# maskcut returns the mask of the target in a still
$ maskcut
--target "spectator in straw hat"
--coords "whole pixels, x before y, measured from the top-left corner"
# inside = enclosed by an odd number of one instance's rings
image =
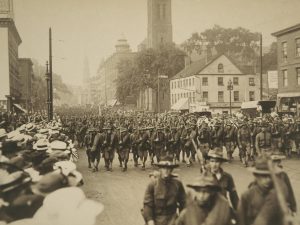
[[[232,216],[230,206],[228,202],[220,192],[221,188],[218,183],[214,176],[210,174],[203,174],[192,183],[186,186],[190,188],[194,191],[189,193],[186,208],[182,210],[178,218],[175,223],[177,225],[192,225],[205,224],[222,225],[226,225],[230,224]]]
[[[144,197],[143,217],[148,225],[167,225],[173,222],[177,216],[177,207],[180,211],[184,208],[185,202],[185,191],[182,183],[171,174],[174,168],[178,167],[178,165],[173,163],[173,159],[167,155],[166,157],[162,158],[159,163],[155,164],[159,169],[159,175],[156,179],[152,179],[147,188]]]
[[[221,188],[221,192],[227,199],[227,193],[229,196],[229,198],[232,206],[236,211],[238,203],[239,200],[234,181],[232,175],[224,171],[222,167],[223,162],[226,162],[227,160],[223,155],[223,151],[221,147],[215,147],[214,149],[209,151],[208,155],[209,163],[206,168],[208,173],[209,172],[215,177],[219,184]]]

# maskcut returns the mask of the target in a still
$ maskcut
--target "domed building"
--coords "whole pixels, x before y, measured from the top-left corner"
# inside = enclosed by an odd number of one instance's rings
[[[101,62],[97,72],[96,76],[90,78],[89,87],[89,99],[91,100],[90,104],[99,105],[104,105],[113,106],[117,103],[116,96],[116,84],[115,80],[116,80],[119,74],[118,69],[118,65],[122,60],[133,59],[136,53],[132,52],[127,40],[125,37],[120,37],[122,38],[118,39],[115,45],[115,51],[112,55],[102,62]]]

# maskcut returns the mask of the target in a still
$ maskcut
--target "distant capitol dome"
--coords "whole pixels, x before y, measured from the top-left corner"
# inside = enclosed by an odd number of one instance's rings
[[[115,46],[116,47],[116,51],[119,52],[130,52],[131,50],[130,51],[130,46],[127,41],[127,39],[123,38],[122,38],[118,40]]]

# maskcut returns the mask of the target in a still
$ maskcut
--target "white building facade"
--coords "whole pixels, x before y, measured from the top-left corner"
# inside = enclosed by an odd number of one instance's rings
[[[210,111],[215,114],[218,113],[229,113],[230,109],[230,101],[232,113],[240,110],[241,103],[245,101],[255,101],[259,99],[260,95],[259,80],[259,76],[252,73],[249,68],[243,69],[239,67],[230,59],[224,55],[219,55],[206,64],[205,59],[193,63],[180,72],[170,81],[171,99],[171,105],[173,106],[184,97],[188,102],[188,106],[191,111],[202,108]],[[232,85],[232,91],[228,90],[228,85],[230,81]],[[230,98],[230,93],[231,95],[231,101]]]

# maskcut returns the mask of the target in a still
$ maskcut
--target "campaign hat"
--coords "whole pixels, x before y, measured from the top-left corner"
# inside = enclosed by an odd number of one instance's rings
[[[194,182],[186,185],[188,186],[186,187],[192,188],[197,191],[198,190],[202,188],[208,188],[214,190],[220,191],[221,189],[221,188],[217,180],[213,175],[209,173],[204,173],[206,174],[201,174],[200,177],[196,178]]]
[[[223,149],[220,147],[215,147],[214,149],[210,150],[209,150],[208,154],[208,158],[213,158],[218,159],[224,162],[229,160],[223,156]]]
[[[257,158],[255,162],[255,166],[249,168],[247,169],[255,175],[269,175],[271,174],[269,169],[268,162],[268,158],[265,156],[261,156]],[[277,174],[281,172],[281,170],[279,168],[275,167],[274,169],[274,173]]]
[[[153,164],[156,166],[160,168],[176,168],[180,166],[178,164],[174,164],[172,157],[168,156],[166,156],[162,158],[161,159],[158,163]]]

